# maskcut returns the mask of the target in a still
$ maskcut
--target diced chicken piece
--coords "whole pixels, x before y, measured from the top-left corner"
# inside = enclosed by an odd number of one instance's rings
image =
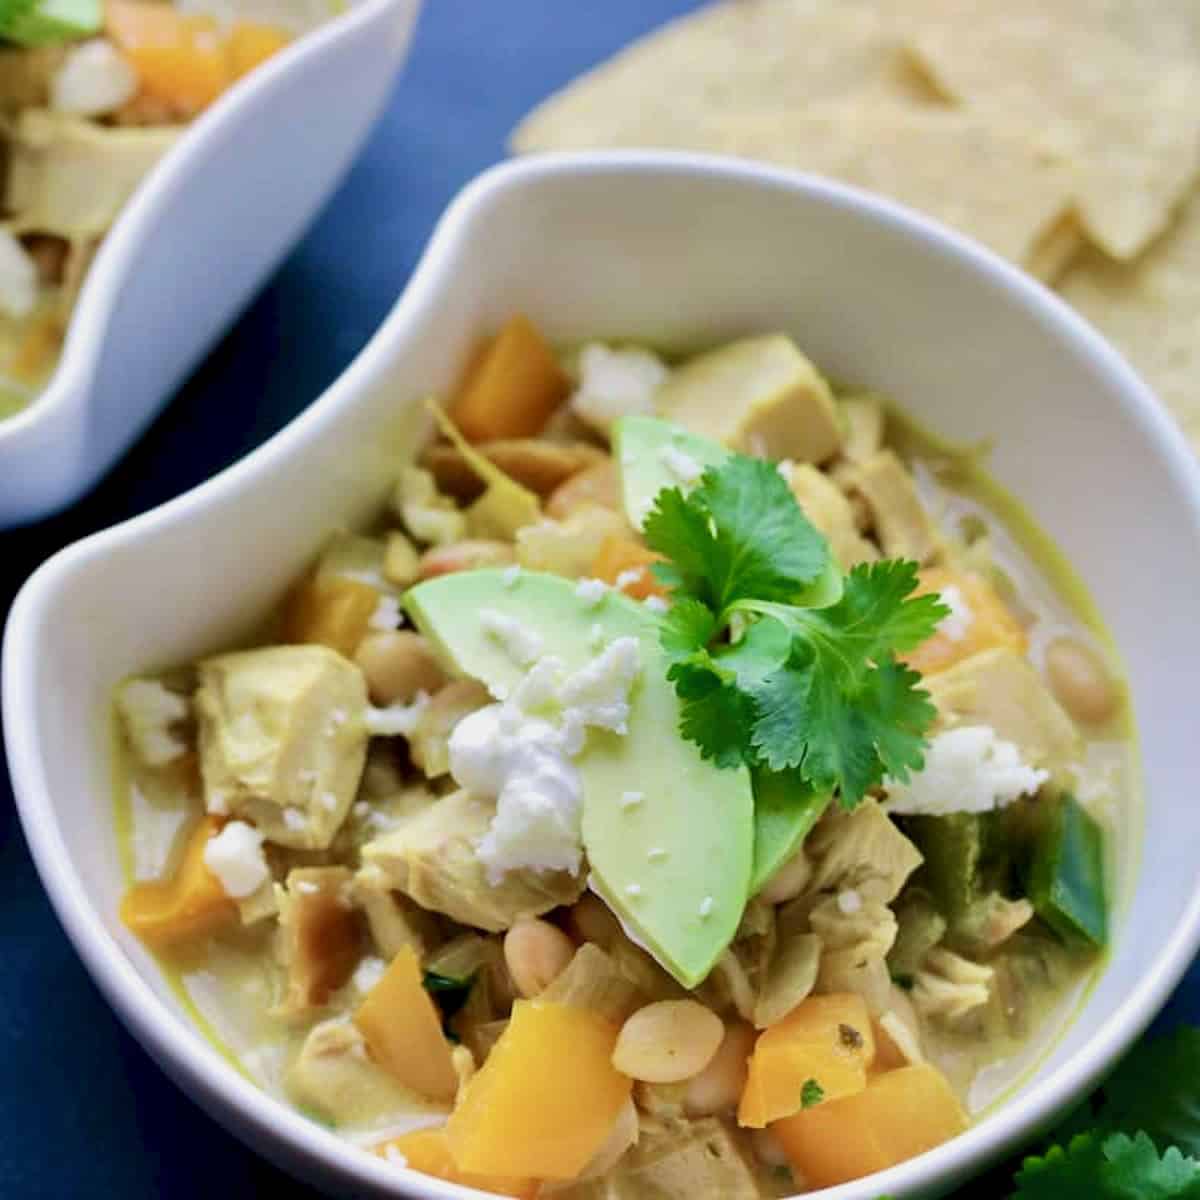
[[[998,648],[974,654],[944,671],[925,676],[924,684],[938,710],[938,729],[962,726],[990,726],[1001,740],[1017,745],[1026,764],[1055,770],[1079,758],[1083,745],[1077,729],[1027,659],[1009,648]]]
[[[492,702],[491,697],[486,688],[476,680],[463,679],[451,682],[437,692],[423,711],[415,729],[408,739],[410,753],[415,764],[420,767],[428,778],[434,779],[449,773],[449,738],[458,722],[466,716]]]
[[[922,565],[931,561],[939,551],[939,541],[935,527],[921,501],[911,474],[892,450],[882,450],[858,467],[855,484],[870,508],[876,533],[885,556],[913,559]]]
[[[819,822],[804,848],[814,867],[808,886],[811,891],[855,892],[860,900],[890,903],[898,896],[908,878],[923,862],[922,854],[873,799],[868,799],[849,812],[836,805]]]
[[[375,867],[366,867],[359,870],[354,879],[353,896],[365,915],[371,938],[379,954],[388,961],[403,947],[410,946],[422,961],[438,936],[436,918],[403,895],[389,887],[385,875]]]
[[[85,119],[32,108],[21,112],[11,144],[6,192],[0,207],[10,213],[14,232],[50,233],[72,240],[102,235],[111,224],[141,181],[173,145],[180,132],[178,128],[113,129]]]
[[[321,645],[296,645],[265,648],[223,655],[201,662],[195,704],[199,722],[199,746],[207,807],[248,819],[273,843],[299,849],[328,848],[352,803],[364,765],[367,741],[364,719],[367,701],[363,672],[339,654]]]
[[[579,384],[569,400],[569,410],[599,434],[607,437],[614,422],[625,415],[650,415],[654,410],[655,394],[669,374],[669,369],[653,353],[641,348],[613,348],[600,343],[590,343],[582,348],[578,360]]]
[[[879,558],[878,549],[858,531],[851,502],[831,478],[811,464],[793,465],[788,475],[789,486],[808,519],[828,540],[834,557],[840,567],[846,571],[858,563],[873,561]]]
[[[923,1019],[951,1027],[960,1027],[966,1018],[989,1002],[996,972],[992,967],[979,964],[943,948],[935,948],[926,956],[922,969],[917,972],[912,993],[913,1004]]]
[[[954,923],[953,930],[956,939],[981,952],[994,950],[1027,924],[1035,916],[1031,902],[1024,898],[1013,900],[993,891],[975,899]]]
[[[524,568],[548,572],[571,578],[588,576],[603,544],[612,537],[628,537],[629,525],[620,513],[596,504],[589,504],[575,509],[563,521],[546,518],[519,531],[516,541],[518,563]]]
[[[279,953],[287,974],[286,994],[273,1013],[285,1019],[308,1017],[325,1005],[332,994],[348,980],[363,952],[361,913],[353,906],[352,875],[346,867],[331,866],[292,869],[289,873],[280,900],[279,929]]]
[[[160,767],[177,759],[187,751],[187,743],[178,733],[178,726],[188,719],[190,711],[188,700],[168,689],[157,679],[129,679],[116,689],[114,702],[128,741],[136,757],[147,766]]]
[[[658,414],[696,433],[755,456],[814,463],[824,462],[836,453],[842,440],[836,404],[827,382],[787,335],[775,334],[731,342],[715,350],[694,357],[675,369],[656,394],[655,403]]]
[[[462,923],[493,932],[507,929],[522,916],[536,916],[560,905],[572,904],[583,891],[585,880],[562,871],[509,870],[499,885],[490,884],[476,845],[489,828],[495,812],[495,803],[478,799],[463,790],[442,798],[435,805],[407,819],[396,829],[364,845],[362,853],[364,864],[377,868],[389,886],[408,895],[421,907],[445,914]]]
[[[416,467],[406,467],[401,472],[392,499],[392,508],[403,522],[407,531],[417,542],[429,545],[446,545],[462,539],[466,533],[467,523],[465,514],[457,508],[453,501],[440,493],[430,472]]]
[[[608,461],[604,450],[588,442],[554,443],[536,437],[480,443],[473,448],[513,480],[545,498],[578,473]],[[483,492],[485,484],[457,447],[444,443],[435,443],[426,449],[421,458],[422,465],[432,473],[440,490],[465,501],[474,499]]]
[[[335,1125],[341,1127],[383,1126],[412,1113],[415,1097],[369,1058],[363,1036],[349,1019],[338,1018],[320,1023],[309,1032],[286,1080],[288,1089],[298,1103],[316,1110]]]
[[[667,1115],[655,1116],[642,1115],[638,1139],[603,1177],[555,1187],[553,1194],[556,1200],[695,1200],[712,1197],[722,1200],[757,1200],[761,1194],[750,1161],[737,1135],[727,1124],[713,1117],[689,1120]]]
[[[845,397],[841,402],[840,408],[843,419],[843,441],[841,449],[841,457],[851,463],[866,463],[882,448],[886,419],[884,406],[880,398],[868,393]]]

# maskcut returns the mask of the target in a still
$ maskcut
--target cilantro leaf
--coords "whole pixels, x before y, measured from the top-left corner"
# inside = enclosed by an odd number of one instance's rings
[[[801,1109],[808,1109],[821,1103],[824,1098],[824,1090],[816,1079],[810,1078],[803,1083],[801,1091]]]
[[[1125,1134],[1100,1135],[1089,1133],[1075,1136],[1066,1148],[1055,1144],[1043,1156],[1027,1158],[1016,1177],[1017,1187],[1013,1200],[1196,1200],[1200,1195],[1200,1162],[1186,1157],[1174,1146],[1161,1155],[1145,1132],[1131,1137]]]
[[[1104,1098],[1098,1110],[1098,1121],[1103,1127],[1127,1131],[1142,1130],[1161,1148],[1176,1146],[1185,1153],[1200,1160],[1200,1029],[1183,1027],[1164,1037],[1141,1042],[1124,1058],[1104,1085]]]
[[[670,561],[655,566],[654,575],[682,595],[700,600],[717,613],[739,600],[749,598],[787,602],[816,580],[829,562],[828,544],[805,516],[776,468],[768,462],[736,455],[704,473],[698,486],[686,496],[677,488],[661,490],[643,526],[646,543]]]
[[[705,649],[717,633],[719,626],[717,618],[707,606],[697,599],[686,597],[675,601],[663,616],[660,625],[660,641],[671,662],[682,662],[695,660],[699,651],[702,658],[707,656]]]
[[[746,759],[743,730],[753,719],[750,699],[734,685],[725,682],[711,670],[694,664],[678,663],[669,668],[668,676],[675,684],[677,692],[684,700],[680,728],[681,735],[699,745],[703,758],[711,759],[718,767],[729,768],[742,764]]]

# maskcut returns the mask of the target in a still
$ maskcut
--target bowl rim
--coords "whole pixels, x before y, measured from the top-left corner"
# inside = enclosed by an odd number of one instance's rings
[[[357,0],[340,12],[296,37],[286,47],[237,81],[183,128],[180,136],[138,185],[101,241],[69,316],[59,359],[46,383],[22,409],[0,421],[0,454],[24,438],[34,438],[39,427],[52,426],[68,408],[86,406],[91,396],[91,384],[110,318],[125,281],[136,268],[139,247],[178,194],[187,188],[193,160],[224,138],[229,127],[282,75],[301,71],[333,42],[340,40],[405,0]]]
[[[282,1161],[317,1163],[334,1177],[381,1194],[459,1197],[485,1194],[397,1168],[351,1144],[261,1091],[164,1006],[105,927],[70,864],[33,736],[36,660],[43,608],[74,575],[112,551],[230,501],[339,417],[390,356],[425,303],[448,288],[466,228],[506,193],[560,177],[638,175],[721,179],[743,187],[786,192],[846,210],[916,241],[923,251],[957,261],[981,281],[999,287],[1057,338],[1091,361],[1113,380],[1118,403],[1156,454],[1188,512],[1200,544],[1200,469],[1185,439],[1159,402],[1114,348],[1055,294],[972,240],[894,202],[830,180],[718,156],[645,151],[604,151],[533,156],[492,167],[466,185],[443,214],[406,287],[368,344],[314,403],[254,451],[187,493],[60,551],[37,570],[18,594],[8,619],[0,665],[6,746],[19,816],[44,887],[75,948],[115,1011],[167,1073],[235,1135],[278,1152]],[[1090,1088],[1149,1024],[1200,949],[1200,879],[1196,880],[1183,917],[1164,939],[1153,965],[1081,1049],[1046,1079],[1026,1087],[956,1139],[892,1169],[819,1193],[830,1200],[871,1200],[881,1194],[900,1196],[951,1182],[981,1169],[1048,1125],[1057,1113]]]

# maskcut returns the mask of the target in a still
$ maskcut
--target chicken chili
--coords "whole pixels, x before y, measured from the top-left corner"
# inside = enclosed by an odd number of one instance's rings
[[[0,0],[0,419],[26,407],[46,385],[58,359],[62,339],[86,271],[102,239],[137,186],[175,142],[185,125],[235,82],[288,43],[302,25],[282,0],[251,0],[219,15],[215,2],[202,11],[183,0]]]
[[[847,1181],[894,1165],[954,1137],[1017,1077],[1062,1026],[1106,947],[1110,912],[1107,836],[1132,805],[1133,755],[1122,685],[1075,586],[974,461],[920,436],[875,395],[835,389],[786,335],[749,337],[670,364],[642,347],[595,344],[558,354],[519,316],[488,344],[447,411],[429,402],[438,433],[413,465],[401,466],[387,510],[367,533],[336,532],[252,643],[155,676],[128,679],[115,694],[123,767],[119,811],[132,878],[120,915],[165,965],[212,1034],[258,1084],[387,1160],[502,1195],[589,1198],[782,1196]]]

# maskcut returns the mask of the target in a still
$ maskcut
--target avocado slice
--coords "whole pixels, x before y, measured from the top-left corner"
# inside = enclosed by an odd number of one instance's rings
[[[479,679],[495,693],[510,690],[524,673],[480,627],[479,611],[490,608],[536,628],[547,654],[558,656],[569,671],[581,668],[595,656],[595,646],[625,635],[639,639],[642,669],[632,691],[628,733],[622,736],[593,729],[577,762],[584,786],[583,838],[592,874],[591,883],[628,929],[684,987],[698,986],[736,934],[748,892],[753,858],[753,804],[749,774],[744,768],[721,770],[702,758],[697,747],[679,736],[680,703],[668,679],[654,615],[639,604],[613,591],[593,608],[578,596],[573,582],[548,574],[491,569],[456,573],[420,584],[405,594],[403,605],[419,629],[456,671]]]
[[[34,0],[33,4],[16,0],[10,5],[0,4],[0,38],[27,47],[43,46],[83,38],[98,32],[102,24],[101,0]]]
[[[674,369],[655,394],[656,414],[734,449],[758,454],[762,446],[771,456],[818,464],[834,456],[842,441],[841,419],[830,387],[813,364],[786,334],[779,333],[736,340],[697,356]]]
[[[671,422],[644,416],[628,416],[617,419],[612,428],[613,449],[618,465],[622,499],[627,519],[639,531],[657,496],[662,489],[676,487],[687,493],[695,483],[681,479],[671,465],[673,452],[703,469],[720,465],[732,452],[719,443],[692,433]],[[812,608],[828,607],[840,600],[843,589],[843,575],[832,554],[822,575],[797,598],[795,603]]]
[[[753,772],[754,816],[754,858],[749,895],[756,895],[800,846],[830,802],[830,794],[814,792],[793,772],[776,772],[760,769]]]

